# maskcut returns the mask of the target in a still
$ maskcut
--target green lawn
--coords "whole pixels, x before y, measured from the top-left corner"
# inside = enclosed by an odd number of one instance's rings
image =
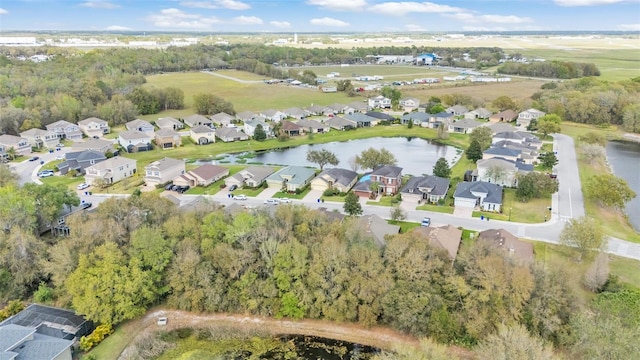
[[[45,184],[54,185],[63,185],[75,190],[76,186],[84,182],[84,177],[72,177],[64,175],[62,176],[53,176],[39,179]]]
[[[405,233],[410,230],[417,227],[420,227],[420,223],[401,221],[387,220],[388,223],[394,225],[399,225],[400,227],[400,233]]]
[[[243,194],[249,197],[255,197],[267,188],[261,187],[257,188],[239,188],[233,191],[233,195],[238,195]]]
[[[273,195],[273,198],[285,198],[301,200],[302,199],[311,191],[311,187],[307,186],[300,194],[294,193],[282,192],[278,192]]]
[[[344,203],[345,201],[345,196],[322,196],[321,199],[328,202],[339,202]]]
[[[395,198],[394,196],[383,196],[378,200],[380,201],[367,201],[366,205],[371,205],[386,206],[390,207],[395,206],[400,204],[398,202],[394,202]]]
[[[536,199],[532,199],[525,203],[517,199],[515,195],[515,189],[503,189],[503,200],[502,213],[497,213],[481,211],[474,211],[472,217],[478,217],[483,216],[491,219],[527,223],[541,223],[545,221],[545,215],[549,220],[550,212],[547,208],[551,206],[551,196],[544,198]]]
[[[454,210],[454,207],[450,206],[439,205],[433,204],[424,204],[419,206],[418,207],[417,205],[416,210],[422,210],[441,213],[453,214]]]

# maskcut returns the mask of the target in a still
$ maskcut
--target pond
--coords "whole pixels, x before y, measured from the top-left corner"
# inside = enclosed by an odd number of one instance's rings
[[[630,224],[634,227],[636,231],[640,232],[640,143],[621,141],[609,141],[606,148],[607,153],[607,157],[615,176],[622,178],[626,181],[631,189],[636,192],[637,196],[626,204],[626,213],[629,219]]]
[[[378,149],[384,148],[390,151],[397,159],[397,165],[403,168],[403,174],[419,175],[431,174],[436,161],[441,157],[445,158],[451,167],[460,157],[462,151],[453,147],[434,143],[424,139],[408,137],[398,137],[388,138],[379,137],[375,138],[362,139],[321,144],[304,145],[296,147],[258,152],[254,154],[241,153],[237,154],[230,154],[223,157],[219,157],[214,161],[197,161],[198,164],[215,162],[219,164],[232,163],[257,163],[275,165],[289,165],[318,167],[317,164],[311,163],[306,160],[307,150],[317,150],[326,149],[336,154],[340,163],[335,167],[350,168],[349,160],[363,151],[371,147]]]

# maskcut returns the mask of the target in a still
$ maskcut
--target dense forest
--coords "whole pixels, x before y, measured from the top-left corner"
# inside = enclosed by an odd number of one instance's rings
[[[141,315],[153,304],[165,302],[170,306],[188,311],[231,312],[290,318],[315,318],[366,325],[383,324],[416,336],[427,336],[441,343],[472,346],[498,331],[501,326],[524,326],[531,335],[585,357],[601,354],[617,359],[638,351],[635,339],[640,333],[640,291],[619,284],[615,277],[610,278],[589,303],[581,304],[581,290],[563,269],[566,264],[521,263],[492,247],[473,242],[464,244],[453,264],[445,251],[431,246],[418,233],[410,232],[388,238],[386,247],[380,248],[358,224],[359,219],[348,217],[341,221],[301,206],[283,205],[276,208],[233,212],[204,201],[188,210],[181,210],[156,194],[144,194],[124,199],[109,198],[94,212],[73,215],[67,220],[72,232],[68,237],[40,237],[35,230],[41,210],[36,199],[47,197],[60,206],[72,201],[59,188],[47,187],[45,195],[15,184],[4,170],[0,200],[7,208],[3,215],[5,232],[0,233],[0,302],[16,299],[29,299],[73,308],[99,323],[115,324]],[[10,214],[22,213],[27,221],[8,221]]]
[[[528,63],[506,62],[497,69],[497,73],[504,74],[518,75],[545,78],[568,79],[596,76],[600,76],[600,72],[594,64],[590,63],[582,63],[558,61],[551,61],[547,62],[536,62]]]

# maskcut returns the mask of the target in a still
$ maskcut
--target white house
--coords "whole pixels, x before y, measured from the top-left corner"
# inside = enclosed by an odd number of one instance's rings
[[[60,120],[48,125],[46,125],[46,129],[53,132],[57,134],[60,139],[77,140],[82,139],[82,133],[78,125],[69,122],[64,120]]]
[[[482,159],[477,161],[477,180],[502,186],[513,187],[517,186],[517,174],[519,173],[524,174],[533,171],[533,165],[525,164],[520,161],[512,161],[497,157],[493,157],[488,159]]]
[[[385,97],[381,95],[368,99],[368,106],[371,108],[391,108],[391,99]]]
[[[475,120],[471,119],[464,118],[466,119],[461,119],[453,122],[449,124],[448,129],[449,132],[459,133],[466,134],[470,133],[476,128],[483,124]]]
[[[151,140],[153,139],[148,134],[135,130],[131,131],[123,131],[119,133],[118,138],[118,142],[126,151],[130,153],[134,152],[147,151],[152,149]]]
[[[16,150],[15,151],[16,155],[22,156],[30,154],[32,151],[31,145],[30,145],[28,140],[24,138],[12,135],[8,135],[0,135],[0,153],[7,154],[8,150],[12,148]]]
[[[467,119],[489,119],[493,114],[491,111],[484,108],[478,108],[476,109],[468,112],[464,114],[464,118]]]
[[[153,162],[145,167],[145,176],[144,178],[147,185],[158,185],[167,183],[173,179],[185,173],[185,164],[184,160],[179,160],[166,157],[164,158]]]
[[[190,137],[196,144],[201,145],[212,143],[215,143],[215,131],[211,128],[207,126],[202,125],[198,125],[190,128]]]
[[[529,126],[529,125],[532,120],[536,120],[541,117],[547,114],[537,109],[530,108],[530,109],[524,111],[519,113],[518,116],[517,120],[516,120],[519,125],[525,127]]]
[[[125,124],[126,129],[130,131],[136,131],[141,132],[147,135],[152,139],[155,135],[154,130],[155,130],[154,126],[149,122],[145,120],[140,119],[136,119]]]
[[[260,115],[265,117],[268,121],[278,122],[286,118],[286,114],[285,113],[278,110],[269,109],[261,112]]]
[[[190,127],[196,126],[199,125],[203,125],[211,127],[213,126],[213,121],[210,119],[202,115],[196,114],[195,114],[184,118],[184,123]]]
[[[271,128],[268,124],[263,121],[256,119],[251,119],[253,120],[248,120],[244,122],[243,129],[244,129],[244,133],[249,136],[254,136],[255,130],[259,124],[260,125],[261,125],[264,132],[266,133],[267,137],[272,137],[273,133]]]
[[[407,112],[411,112],[419,108],[420,104],[420,100],[416,98],[408,97],[410,98],[404,98],[400,100],[399,105]]]
[[[113,184],[125,178],[133,176],[136,172],[136,160],[118,156],[102,161],[85,169],[85,182],[92,186],[97,179],[102,179],[107,184]]]
[[[234,128],[226,127],[228,128],[220,128],[216,130],[215,135],[217,137],[224,142],[244,141],[249,139],[248,135]]]
[[[178,120],[172,117],[164,117],[162,118],[158,118],[155,123],[157,127],[161,129],[176,130],[176,131],[184,128],[184,124]]]
[[[46,147],[47,148],[54,148],[59,143],[59,139],[57,134],[51,131],[35,128],[33,128],[20,133],[20,136],[28,140],[31,147],[38,148]]]
[[[474,182],[460,182],[457,186],[454,195],[454,205],[457,207],[473,208],[478,207],[486,211],[491,211],[500,212],[502,204],[502,188],[497,185],[480,181]]]
[[[468,112],[469,112],[468,108],[462,105],[455,105],[446,109],[446,111],[454,116],[459,116],[463,115]]]
[[[211,116],[211,120],[215,123],[221,126],[227,127],[231,124],[234,119],[235,121],[235,117],[226,113],[222,112],[221,112]]]
[[[78,125],[81,131],[88,137],[92,138],[97,137],[101,137],[106,134],[110,133],[110,128],[108,122],[102,119],[95,117],[91,117],[86,119],[85,119],[78,122]]]

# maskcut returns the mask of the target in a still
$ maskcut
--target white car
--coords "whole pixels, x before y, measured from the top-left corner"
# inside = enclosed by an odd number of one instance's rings
[[[86,183],[81,183],[83,184],[79,184],[77,187],[78,190],[82,190],[86,189],[90,187],[90,185]]]
[[[55,147],[57,148],[61,148],[65,146],[65,145],[61,143],[57,143]]]
[[[38,177],[41,178],[47,177],[54,176],[54,172],[50,170],[44,170],[38,173]]]
[[[277,199],[273,198],[272,199],[268,199],[264,201],[264,204],[277,205],[281,202]]]
[[[243,194],[240,194],[233,197],[236,200],[247,200],[247,196]]]
[[[281,199],[280,197],[279,202],[284,203],[289,203],[292,201],[288,198],[284,197],[282,198]]]

